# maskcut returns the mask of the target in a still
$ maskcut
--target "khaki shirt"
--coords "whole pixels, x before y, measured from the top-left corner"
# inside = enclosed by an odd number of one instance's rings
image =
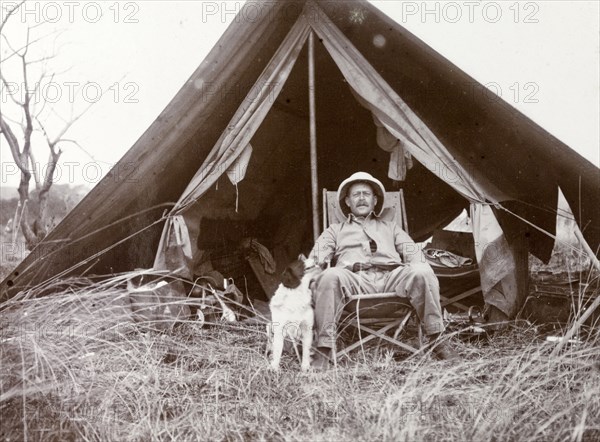
[[[413,262],[426,262],[422,252],[409,235],[405,232],[394,222],[384,221],[372,213],[363,220],[357,218],[351,213],[345,221],[331,225],[319,236],[309,256],[318,264],[334,262],[336,267],[342,267],[351,270],[355,263],[359,263],[375,265],[395,265]],[[371,241],[374,241],[376,250],[372,252]]]

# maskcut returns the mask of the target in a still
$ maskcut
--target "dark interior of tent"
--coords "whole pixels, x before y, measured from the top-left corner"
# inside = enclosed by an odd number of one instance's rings
[[[199,223],[199,233],[196,242],[199,250],[210,252],[221,272],[241,273],[231,261],[241,263],[236,255],[243,238],[255,238],[273,253],[279,271],[300,253],[308,253],[313,245],[308,83],[308,49],[305,45],[286,83],[251,142],[253,151],[243,180],[235,187],[223,173],[216,184],[199,200],[191,211]],[[319,225],[322,230],[322,189],[335,190],[341,181],[358,170],[368,171],[382,181],[388,191],[403,189],[410,235],[418,241],[428,238],[435,229],[443,227],[468,206],[468,202],[430,171],[415,161],[404,182],[387,179],[390,154],[378,147],[376,140],[376,127],[370,112],[356,100],[341,73],[325,49],[317,43],[315,54],[315,79]]]

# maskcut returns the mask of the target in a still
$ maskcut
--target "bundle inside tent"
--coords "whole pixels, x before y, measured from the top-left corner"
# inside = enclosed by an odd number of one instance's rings
[[[473,221],[473,240],[484,300],[507,317],[514,317],[527,295],[528,252],[547,262],[554,243],[558,189],[562,190],[590,247],[596,252],[600,243],[600,170],[501,99],[490,100],[483,86],[364,0],[337,2],[305,1],[249,2],[173,100],[109,174],[1,284],[0,293],[4,300],[31,286],[76,274],[110,275],[138,268],[150,268],[187,281],[211,272],[226,278],[236,274],[238,287],[246,285],[250,297],[268,297],[280,271],[293,257],[311,248],[321,214],[320,189],[335,190],[340,182],[358,169],[367,171],[383,181],[387,190],[403,189],[409,234],[417,241],[424,240],[467,208]],[[309,65],[314,66],[315,87],[309,87]],[[309,90],[314,92],[314,114],[310,111]],[[317,134],[311,140],[311,115]],[[314,52],[307,49],[312,34]]]

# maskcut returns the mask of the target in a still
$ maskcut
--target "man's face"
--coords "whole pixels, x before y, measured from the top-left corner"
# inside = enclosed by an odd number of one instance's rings
[[[347,205],[355,216],[361,216],[363,217],[369,215],[377,203],[377,198],[369,184],[361,183],[356,183],[351,185],[346,196],[345,201]]]

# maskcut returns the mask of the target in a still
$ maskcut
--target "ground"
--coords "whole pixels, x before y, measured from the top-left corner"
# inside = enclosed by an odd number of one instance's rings
[[[236,323],[210,326],[197,321],[134,323],[121,279],[91,286],[63,285],[61,293],[35,300],[32,292],[4,304],[0,321],[0,411],[2,440],[327,440],[561,440],[599,441],[600,437],[600,338],[597,328],[584,327],[578,341],[558,351],[556,343],[547,342],[545,329],[520,321],[511,322],[507,328],[479,340],[460,332],[461,326],[454,327],[448,338],[462,358],[456,362],[436,361],[426,350],[414,357],[386,345],[372,345],[341,360],[337,367],[323,373],[301,373],[295,356],[285,355],[280,373],[269,370],[265,353],[265,326]]]

